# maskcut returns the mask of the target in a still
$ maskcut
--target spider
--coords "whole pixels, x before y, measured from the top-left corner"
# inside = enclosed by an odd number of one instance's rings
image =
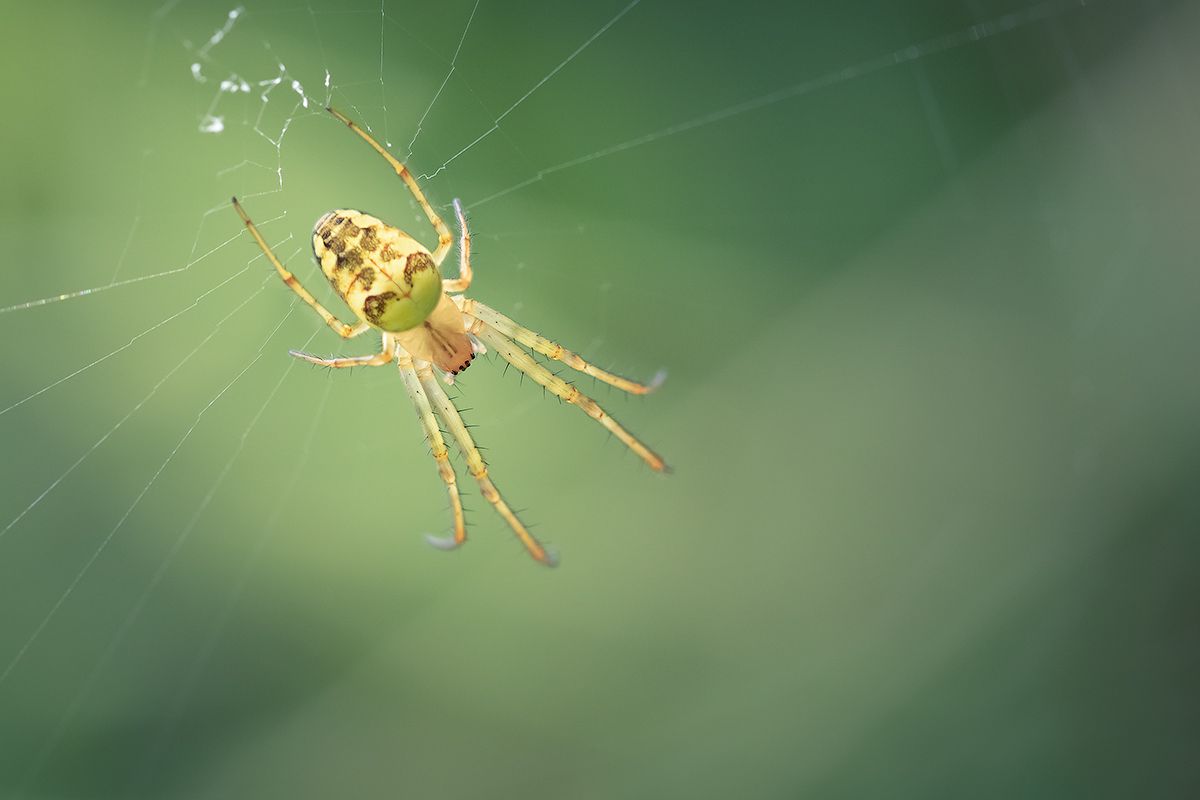
[[[410,171],[361,127],[336,109],[326,110],[372,147],[394,169],[423,210],[438,235],[438,245],[432,253],[405,232],[353,208],[330,211],[316,222],[312,239],[314,255],[335,291],[360,320],[348,325],[329,311],[304,288],[273,252],[235,196],[231,201],[249,232],[284,281],[331,329],[347,340],[373,329],[381,333],[382,345],[378,354],[356,357],[323,358],[293,350],[289,354],[312,364],[333,368],[397,364],[404,387],[414,405],[451,504],[453,534],[445,539],[426,534],[427,542],[441,549],[454,549],[466,542],[466,525],[456,477],[438,419],[453,438],[482,494],[511,528],[531,557],[551,567],[557,559],[534,537],[502,497],[456,407],[437,380],[450,384],[486,346],[567,404],[574,405],[604,427],[657,472],[670,472],[666,462],[573,385],[537,362],[524,347],[631,394],[644,395],[658,388],[666,375],[661,372],[644,385],[593,366],[574,353],[464,294],[471,284],[470,235],[460,200],[452,200],[459,229],[459,277],[442,279],[438,270],[452,245],[451,231],[428,202]]]

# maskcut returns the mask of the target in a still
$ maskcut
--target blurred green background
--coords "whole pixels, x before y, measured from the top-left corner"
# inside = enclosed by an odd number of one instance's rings
[[[623,1],[502,3],[465,1],[350,6],[319,0],[250,0],[221,41],[231,3],[73,3],[5,9],[0,305],[0,794],[6,797],[1185,797],[1197,792],[1196,637],[1200,432],[1197,368],[1200,12],[1194,3],[1115,1],[1034,6],[999,0],[713,4],[643,0],[558,71],[554,69],[627,6]],[[236,192],[302,278],[333,306],[305,245],[313,220],[331,207],[358,206],[432,240],[400,184],[362,144],[300,96],[320,102],[330,98],[405,154],[427,107],[411,160],[435,206],[461,196],[473,216],[477,298],[633,377],[670,370],[659,394],[630,400],[596,386],[596,398],[671,460],[675,475],[655,476],[587,419],[486,360],[467,373],[458,396],[502,490],[564,558],[553,572],[533,564],[470,485],[470,545],[450,555],[427,548],[420,533],[448,530],[445,496],[398,378],[391,369],[330,373],[296,365],[287,349],[366,354],[376,341],[341,342],[278,283],[226,203]],[[25,301],[111,285],[103,292],[25,309]]]

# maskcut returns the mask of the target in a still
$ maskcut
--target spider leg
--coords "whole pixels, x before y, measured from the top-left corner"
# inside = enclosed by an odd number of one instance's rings
[[[574,369],[631,394],[640,395],[648,394],[659,388],[666,379],[666,371],[660,371],[646,384],[636,382],[598,368],[557,343],[521,326],[513,320],[497,311],[475,300],[464,298],[459,305],[464,314],[482,322],[502,335],[552,359],[566,364]]]
[[[367,356],[353,357],[325,358],[294,350],[289,350],[290,355],[318,366],[330,368],[344,368],[378,366],[382,366],[392,362],[393,356],[386,352]]]
[[[465,216],[459,199],[455,198],[452,203],[458,223],[460,235],[459,240],[459,277],[455,279],[443,279],[443,291],[448,292],[464,292],[469,288],[473,276],[470,261],[470,254],[471,238]]]
[[[232,204],[256,242],[277,271],[287,286],[319,314],[329,327],[343,337],[349,339],[361,334],[371,327],[364,321],[351,326],[337,318],[309,293],[284,266],[270,248],[236,197],[232,197]]]
[[[452,236],[447,226],[430,205],[416,181],[406,166],[393,156],[368,133],[347,117],[331,107],[325,109],[347,126],[366,142],[390,164],[398,176],[403,180],[414,197],[418,202],[438,234],[439,243],[432,255],[435,264],[440,266],[452,244]]]
[[[304,360],[315,365],[331,368],[350,368],[358,366],[381,366],[391,363],[395,358],[396,343],[390,336],[385,334],[383,338],[383,350],[377,354],[355,357],[323,358],[296,350],[290,350],[289,354],[299,359]]]
[[[417,361],[416,372],[430,401],[456,441],[472,475],[478,482],[482,494],[506,521],[531,556],[539,562],[552,567],[557,561],[530,532],[505,501],[489,477],[487,468],[470,434],[456,408],[435,378],[429,362]]]
[[[496,329],[477,319],[478,324],[472,326],[472,332],[489,345],[513,366],[520,370],[565,402],[577,406],[590,417],[598,422],[640,457],[654,470],[660,472],[669,472],[670,468],[664,460],[622,426],[589,397],[580,392],[578,388],[556,376]]]
[[[453,517],[454,531],[452,537],[446,538],[426,534],[425,538],[432,545],[440,549],[454,549],[466,541],[465,520],[455,472],[450,462],[446,446],[429,400],[414,367],[413,360],[407,355],[400,355],[397,360],[402,381],[416,409],[440,475],[447,488]]]

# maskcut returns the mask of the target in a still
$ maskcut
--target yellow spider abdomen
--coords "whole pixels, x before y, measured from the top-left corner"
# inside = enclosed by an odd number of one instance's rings
[[[380,330],[396,333],[412,329],[422,324],[436,308],[442,295],[442,280],[431,254],[410,236],[372,216],[350,209],[339,209],[326,214],[318,220],[313,233],[313,251],[322,269],[333,287],[360,319]]]

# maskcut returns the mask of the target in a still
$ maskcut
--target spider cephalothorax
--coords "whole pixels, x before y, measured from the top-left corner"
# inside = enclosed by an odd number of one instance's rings
[[[466,540],[466,526],[455,472],[449,461],[442,428],[454,438],[483,496],[507,522],[530,554],[541,563],[554,564],[554,559],[501,497],[462,417],[435,377],[435,366],[447,384],[488,344],[497,354],[567,404],[576,405],[658,472],[669,471],[664,461],[575,386],[534,359],[526,348],[631,394],[647,394],[662,384],[662,372],[646,385],[615,375],[588,363],[574,353],[464,294],[471,284],[470,237],[461,204],[455,198],[453,205],[460,230],[458,278],[444,279],[438,271],[453,242],[448,227],[429,204],[409,170],[371,136],[339,112],[327,109],[379,153],[404,181],[438,233],[438,246],[431,252],[402,231],[359,211],[340,208],[318,219],[312,242],[317,260],[334,289],[361,321],[354,326],[340,320],[315,299],[273,253],[235,196],[233,204],[249,232],[287,285],[345,339],[352,338],[372,329],[381,332],[382,350],[374,355],[326,359],[292,350],[292,355],[318,365],[334,368],[396,364],[406,389],[415,406],[450,500],[454,529],[451,538],[426,537],[438,547],[455,548]]]

